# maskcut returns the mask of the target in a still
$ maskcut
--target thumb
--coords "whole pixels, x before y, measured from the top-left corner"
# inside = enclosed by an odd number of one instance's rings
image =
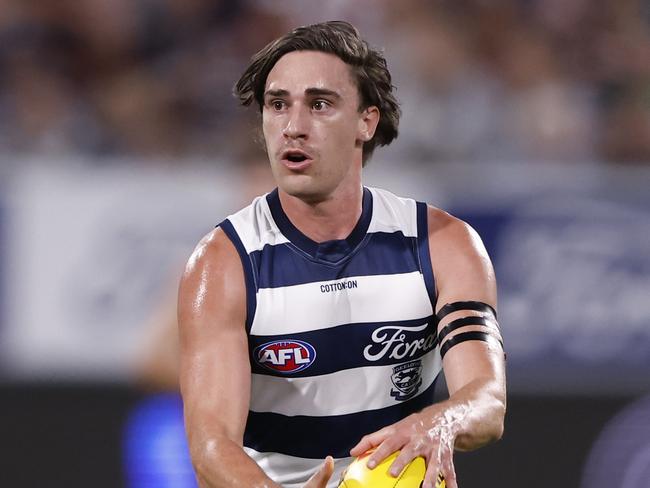
[[[324,462],[318,470],[308,481],[303,488],[325,488],[327,484],[333,473],[334,467],[334,462],[332,456],[327,456]]]

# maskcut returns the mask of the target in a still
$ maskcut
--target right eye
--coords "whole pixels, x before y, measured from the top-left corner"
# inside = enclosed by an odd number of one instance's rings
[[[277,111],[282,111],[280,110],[284,109],[285,105],[284,101],[280,100],[275,100],[271,102],[271,104],[272,108]]]

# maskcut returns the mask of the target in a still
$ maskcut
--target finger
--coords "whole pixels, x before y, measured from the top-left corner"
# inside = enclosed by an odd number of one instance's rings
[[[304,488],[325,488],[328,482],[332,475],[334,468],[334,464],[332,456],[327,456],[323,463],[317,472],[313,475],[304,486]]]
[[[366,452],[373,447],[374,447],[371,440],[369,436],[364,436],[359,442],[358,444],[353,447],[350,451],[350,455],[354,457],[360,456],[362,454]]]
[[[426,463],[427,467],[423,483],[422,488],[437,488],[438,476],[442,474],[442,463],[440,451],[439,452],[440,446],[438,445],[432,449],[432,452],[425,456]]]
[[[404,447],[396,458],[391,465],[389,472],[393,477],[397,477],[402,471],[407,464],[413,460],[416,456],[415,452],[410,448]]]
[[[458,488],[457,479],[455,471],[455,467],[453,461],[453,456],[449,455],[446,462],[443,462],[443,466],[441,470],[445,478],[446,488]]]
[[[443,475],[445,480],[445,488],[458,488],[454,463],[454,449],[453,444],[442,442],[438,444],[437,449],[432,450],[430,464],[431,466],[435,465],[435,472]]]
[[[359,456],[363,454],[372,448],[377,446],[382,443],[387,436],[386,428],[367,435],[362,438],[357,445],[353,447],[350,451],[351,456],[355,457]]]
[[[368,468],[373,469],[380,463],[396,451],[400,449],[404,444],[404,443],[394,436],[388,438],[382,442],[372,454],[368,460],[367,464]]]
[[[427,468],[422,486],[422,488],[436,488],[439,486],[436,484],[439,480],[438,468],[433,468],[430,464]]]

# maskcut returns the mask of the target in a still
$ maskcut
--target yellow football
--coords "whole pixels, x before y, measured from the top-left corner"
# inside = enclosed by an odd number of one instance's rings
[[[372,451],[368,451],[351,462],[344,472],[339,488],[420,488],[425,476],[426,468],[424,457],[417,457],[408,464],[397,477],[393,477],[389,472],[389,468],[400,452],[398,451],[394,453],[380,463],[372,470],[367,467],[368,458]],[[436,488],[445,488],[446,484],[443,477],[439,475],[436,484]]]

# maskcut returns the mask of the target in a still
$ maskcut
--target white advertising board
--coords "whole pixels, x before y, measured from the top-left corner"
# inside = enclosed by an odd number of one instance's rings
[[[128,375],[139,351],[147,323],[160,307],[172,299],[184,264],[197,241],[240,204],[237,178],[231,170],[203,168],[199,171],[153,169],[143,165],[120,164],[101,167],[74,165],[33,165],[13,175],[7,230],[6,323],[1,336],[2,365],[14,376],[22,377],[87,379],[92,378],[120,379]]]

